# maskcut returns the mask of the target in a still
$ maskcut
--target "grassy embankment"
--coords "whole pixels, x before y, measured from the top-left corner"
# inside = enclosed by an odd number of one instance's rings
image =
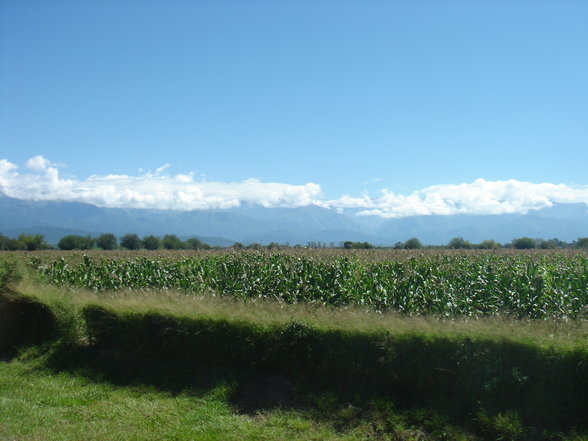
[[[11,337],[2,342],[7,358],[11,348],[35,345],[2,366],[0,435],[20,439],[103,439],[107,428],[119,434],[110,439],[551,439],[583,439],[587,438],[588,378],[588,328],[584,320],[517,320],[501,317],[478,319],[443,319],[368,312],[352,308],[336,309],[299,304],[291,305],[261,300],[251,303],[171,291],[99,293],[41,284],[30,275],[4,292],[1,319],[22,314],[29,326],[22,328],[14,318],[10,329],[0,330]],[[28,399],[37,405],[26,406]]]

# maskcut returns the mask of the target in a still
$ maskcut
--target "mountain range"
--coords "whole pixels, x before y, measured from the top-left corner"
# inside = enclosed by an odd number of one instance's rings
[[[265,244],[273,242],[305,245],[309,242],[338,243],[345,241],[367,241],[376,245],[391,245],[415,236],[426,244],[446,244],[450,239],[458,236],[475,243],[490,239],[505,243],[517,237],[554,238],[569,241],[588,236],[588,205],[582,203],[572,204],[555,204],[551,207],[529,211],[525,214],[479,215],[428,215],[386,219],[373,216],[358,216],[351,212],[341,212],[313,205],[296,208],[267,208],[259,206],[244,206],[232,209],[180,211],[113,208],[106,208],[84,203],[52,201],[29,201],[0,196],[0,233],[10,236],[21,234],[44,234],[49,243],[55,243],[65,234],[97,235],[107,232],[118,236],[128,233],[136,233],[141,236],[175,234],[182,238],[196,237],[212,245],[228,246],[235,242]]]

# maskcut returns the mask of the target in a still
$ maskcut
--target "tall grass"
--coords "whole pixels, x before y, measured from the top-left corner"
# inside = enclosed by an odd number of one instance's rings
[[[520,318],[582,318],[588,316],[588,256],[581,254],[529,254],[447,253],[415,255],[407,259],[387,260],[361,260],[357,258],[339,257],[327,259],[304,255],[253,253],[230,253],[178,258],[160,257],[140,257],[127,260],[84,257],[80,259],[32,259],[31,266],[48,281],[59,286],[75,286],[101,292],[113,292],[122,290],[169,289],[231,297],[242,300],[271,299],[287,303],[304,303],[338,307],[354,305],[382,311],[392,310],[412,315],[423,314],[472,317],[505,314]]]

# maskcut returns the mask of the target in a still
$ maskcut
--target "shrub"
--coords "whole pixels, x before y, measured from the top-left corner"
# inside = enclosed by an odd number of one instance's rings
[[[161,242],[160,238],[153,235],[150,235],[143,238],[142,243],[143,247],[148,250],[156,250],[161,248]]]
[[[121,238],[120,242],[121,246],[129,250],[136,250],[140,248],[141,246],[141,241],[137,235],[135,234],[126,234]]]
[[[77,235],[68,235],[61,238],[58,244],[59,249],[64,250],[81,250],[90,249],[94,246],[94,241],[91,237],[87,236],[86,237]]]
[[[420,249],[423,247],[421,243],[418,238],[413,237],[413,238],[407,240],[404,244],[404,248],[407,249]]]
[[[533,239],[528,237],[525,237],[521,238],[513,239],[512,242],[513,247],[517,249],[531,249],[536,248],[536,241]]]
[[[108,234],[103,234],[96,239],[96,245],[101,248],[105,250],[111,250],[115,249],[117,244],[117,240],[115,236],[113,234],[107,233]]]

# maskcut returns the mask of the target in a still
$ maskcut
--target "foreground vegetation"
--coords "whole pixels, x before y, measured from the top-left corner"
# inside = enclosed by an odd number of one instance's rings
[[[156,289],[164,290],[171,289],[233,297],[242,300],[266,298],[291,303],[306,303],[337,307],[355,305],[382,311],[392,310],[409,314],[431,314],[437,316],[476,316],[505,314],[520,318],[588,318],[588,256],[584,254],[455,253],[405,254],[396,254],[397,259],[372,261],[338,253],[329,258],[319,257],[311,252],[294,254],[282,253],[244,253],[240,252],[182,257],[141,257],[128,259],[106,258],[33,258],[29,263],[46,281],[62,286],[75,286],[97,291]]]
[[[0,364],[0,439],[211,439],[528,440],[582,440],[588,438],[588,325],[580,308],[576,315],[544,314],[542,319],[518,318],[478,305],[472,314],[399,313],[388,307],[376,310],[372,301],[336,303],[258,294],[265,289],[316,296],[325,289],[361,287],[368,298],[368,278],[378,283],[387,270],[396,275],[396,283],[417,287],[403,297],[421,297],[430,282],[440,290],[460,285],[465,296],[467,284],[482,286],[513,278],[509,290],[519,301],[565,293],[573,297],[586,292],[586,256],[581,254],[443,253],[420,254],[368,252],[349,255],[304,252],[275,254],[210,252],[189,256],[139,257],[105,254],[92,257],[39,254],[29,267],[30,256],[19,257],[21,266],[5,262],[0,267],[0,352],[8,361]],[[217,289],[197,287],[193,274],[205,275],[218,283]],[[83,289],[84,283],[101,279],[124,282],[114,288],[106,284]],[[483,295],[463,300],[464,304],[485,300],[490,290]],[[194,289],[171,284],[186,279]],[[489,274],[495,275],[484,284],[475,282]],[[59,280],[54,274],[69,274],[74,278]]]
[[[364,422],[342,433],[329,424],[303,412],[274,410],[252,415],[235,413],[228,398],[232,385],[220,384],[206,391],[188,390],[176,393],[145,385],[114,385],[106,381],[96,381],[86,376],[68,372],[56,373],[36,361],[13,360],[9,363],[0,363],[0,439],[7,440],[79,441],[84,440],[109,441],[137,440],[148,441],[175,440],[179,441],[208,440],[228,441],[253,440],[359,440],[369,438],[371,427]],[[399,417],[396,433],[410,433],[410,424],[402,425]]]

